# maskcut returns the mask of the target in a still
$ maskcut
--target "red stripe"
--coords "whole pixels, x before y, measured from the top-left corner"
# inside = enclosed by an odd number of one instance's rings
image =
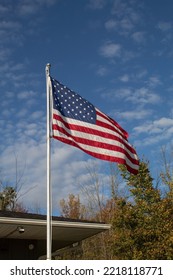
[[[87,127],[87,122],[85,127],[80,125],[76,125],[68,123],[60,116],[55,114],[53,114],[53,118],[56,120],[60,121],[64,126],[70,130],[73,130],[86,133],[89,134],[103,137],[103,138],[112,140],[117,141],[125,146],[130,152],[134,154],[135,152],[135,151],[132,146],[128,145],[128,141],[127,140],[123,138],[123,139],[119,137],[114,134],[112,134],[108,132],[103,132],[100,130],[95,129],[93,128]],[[109,128],[105,126],[104,128]],[[99,126],[100,128],[103,126]],[[118,132],[116,131],[115,131],[116,133]],[[57,129],[58,131],[58,128]]]
[[[66,139],[58,136],[54,136],[54,138],[60,141],[73,146],[79,148],[88,154],[96,158],[108,161],[120,163],[118,164],[125,164],[127,168],[127,170],[135,175],[138,173],[138,170],[133,168],[129,165],[128,164],[125,159],[111,156],[101,154],[94,152],[92,152],[78,146],[77,143],[74,142],[69,140],[70,139]]]
[[[106,121],[110,122],[111,125],[110,128],[111,129],[114,131],[115,131],[121,134],[122,132],[122,136],[125,138],[128,138],[129,135],[128,134],[117,122],[103,113],[97,110],[96,109],[97,115],[98,115],[105,119]],[[100,123],[105,124],[105,123],[100,121]],[[118,127],[119,131],[117,131],[117,129]],[[97,121],[98,123],[98,120]]]
[[[87,145],[90,146],[98,148],[102,148],[102,149],[115,151],[120,152],[126,156],[133,164],[138,164],[138,161],[130,156],[126,150],[121,147],[117,146],[113,144],[112,145],[110,144],[96,141],[87,139],[82,139],[84,138],[74,136],[67,132],[64,128],[60,127],[56,124],[54,124],[53,127],[53,131],[57,131],[56,130],[73,139],[74,141],[74,142]],[[78,147],[80,147],[79,145]]]

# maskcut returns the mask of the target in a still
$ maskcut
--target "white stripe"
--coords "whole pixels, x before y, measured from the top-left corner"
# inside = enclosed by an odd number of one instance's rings
[[[114,123],[110,123],[112,122],[108,120],[108,116],[106,115],[102,112],[96,108],[95,108],[100,114],[105,116],[105,118],[99,115],[97,115],[97,120],[104,122],[104,123],[109,125],[114,129],[112,130],[117,130],[118,133],[121,134],[122,137],[124,137],[124,135],[122,131],[115,125],[112,124]]]
[[[130,156],[135,159],[137,159],[137,158],[136,154],[132,153],[128,148],[117,140],[118,141],[111,139],[97,135],[99,136],[93,134],[89,134],[87,133],[74,130],[70,130],[64,126],[64,124],[60,121],[53,119],[53,124],[57,124],[58,126],[63,128],[68,133],[75,137],[79,137],[85,139],[92,140],[90,141],[95,141],[100,143],[104,143],[120,147],[127,151]],[[66,122],[68,122],[69,119],[69,123],[72,124],[78,125],[82,123],[83,128],[84,126],[85,122],[76,121],[72,119],[70,118],[66,118],[62,116],[61,116],[64,120]],[[119,134],[115,133],[114,134],[116,135],[125,143],[130,147],[132,146],[122,137]],[[111,130],[107,129],[103,129],[102,132],[109,133],[111,132],[112,136],[113,135],[112,131]],[[54,131],[55,136],[59,136],[59,131]],[[101,126],[95,126],[99,128],[99,130],[97,128],[97,131],[100,131],[100,127]],[[88,124],[84,127],[88,128]],[[89,127],[93,129],[93,125]],[[72,122],[70,121],[72,120]],[[95,127],[94,128],[95,130]]]
[[[71,118],[65,117],[58,111],[54,109],[53,108],[53,113],[56,115],[60,116],[64,121],[65,122],[73,125],[77,125],[88,128],[94,129],[100,132],[108,133],[122,139],[124,142],[124,139],[129,146],[130,146],[128,142],[126,140],[124,136],[123,138],[122,132],[120,133],[108,128],[102,127],[98,125],[89,123],[88,122],[84,122],[79,120],[76,120]],[[98,116],[98,119],[102,121],[104,121],[104,119]],[[53,118],[53,121],[59,122],[58,120],[54,120]],[[108,121],[104,123],[106,123],[111,124]],[[116,127],[112,125],[111,125],[114,129]],[[85,136],[86,138],[86,135]]]
[[[126,146],[119,142],[114,140],[105,138],[100,136],[96,136],[91,134],[89,134],[74,130],[70,130],[64,126],[61,122],[56,122],[58,121],[53,120],[53,124],[58,124],[59,127],[61,127],[71,135],[75,137],[79,137],[85,140],[89,140],[97,142],[102,143],[113,145],[119,147],[120,147],[126,151],[131,157],[137,160],[137,155],[130,152],[126,147]],[[58,130],[54,130],[54,136],[59,136],[64,137],[64,133],[59,132]],[[66,139],[70,138],[67,136],[65,136]],[[128,146],[130,146],[129,143],[127,141]],[[95,147],[95,149],[100,149],[97,147]],[[114,151],[111,150],[109,154]],[[104,151],[106,150],[104,149],[103,149]],[[74,139],[73,141],[75,142]],[[83,144],[78,144],[81,145]],[[123,141],[125,142],[125,140]]]
[[[100,136],[96,136],[91,134],[89,134],[74,130],[70,130],[65,127],[64,126],[61,122],[58,122],[58,124],[58,126],[63,128],[71,135],[75,137],[79,137],[86,140],[86,139],[89,140],[105,144],[111,144],[109,145],[120,147],[126,151],[131,157],[132,158],[137,160],[137,158],[136,154],[132,153],[127,147],[118,141],[111,139],[105,138]],[[54,135],[56,136],[60,136],[58,135],[63,134],[58,131],[59,130],[54,130]],[[130,146],[129,143],[124,140],[123,141],[127,143],[128,146]],[[55,124],[57,123],[57,122],[52,122]],[[98,149],[98,147],[95,147],[95,149]]]
[[[87,151],[103,155],[114,157],[118,158],[123,159],[126,161],[127,165],[134,169],[138,170],[138,166],[137,164],[133,164],[126,156],[124,153],[119,152],[111,150],[104,149],[97,147],[95,147],[81,143],[78,143],[77,141],[77,145],[83,149]],[[61,133],[55,133],[55,135],[53,136],[61,137],[65,139],[69,140],[69,137],[63,134],[61,136]],[[71,140],[75,143],[76,143],[73,139]]]
[[[58,110],[54,109],[53,110],[53,114],[54,114],[61,117],[65,122],[73,125],[77,125],[82,126],[88,128],[94,129],[98,131],[100,131],[114,135],[123,139],[126,139],[123,137],[123,133],[116,127],[108,121],[107,121],[103,118],[101,116],[97,115],[97,119],[105,123],[110,125],[113,129],[113,130],[108,128],[102,127],[98,125],[78,120],[72,118],[64,117]],[[115,132],[115,130],[116,129],[119,131]]]

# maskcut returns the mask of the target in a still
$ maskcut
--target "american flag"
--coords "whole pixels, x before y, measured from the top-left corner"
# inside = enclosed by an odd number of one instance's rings
[[[126,165],[128,171],[134,174],[138,174],[139,161],[136,152],[127,140],[128,134],[117,122],[99,110],[87,100],[83,98],[78,94],[59,82],[52,78],[51,77],[52,93],[52,137],[65,143],[77,147],[93,157]]]

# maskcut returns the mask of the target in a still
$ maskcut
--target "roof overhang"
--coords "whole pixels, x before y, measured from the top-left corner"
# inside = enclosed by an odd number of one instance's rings
[[[79,242],[87,238],[109,229],[110,229],[110,225],[101,223],[86,222],[78,221],[62,220],[59,217],[59,220],[52,220],[52,241],[60,248],[74,243]],[[9,217],[5,216],[5,217],[0,216],[0,238],[17,239],[40,240],[46,240],[47,234],[47,223],[45,219],[37,219],[29,218],[29,215],[26,214],[25,217]],[[23,231],[19,231],[22,227]],[[39,217],[42,215],[38,215]]]

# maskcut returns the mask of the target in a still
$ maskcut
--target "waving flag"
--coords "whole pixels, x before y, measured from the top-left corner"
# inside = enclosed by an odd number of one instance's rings
[[[75,92],[71,90],[54,79],[51,78],[52,90],[52,128],[53,138],[61,141],[67,144],[72,145],[82,150],[93,157],[126,165],[128,171],[134,174],[138,174],[139,161],[135,150],[127,141],[128,134],[118,123],[108,116],[103,113],[95,107],[88,101],[83,98]]]

